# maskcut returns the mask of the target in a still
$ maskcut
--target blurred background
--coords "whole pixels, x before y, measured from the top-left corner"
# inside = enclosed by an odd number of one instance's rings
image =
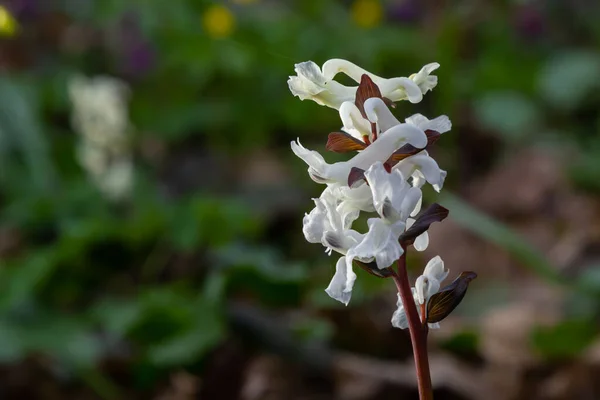
[[[301,229],[302,217],[323,188],[308,179],[305,164],[291,153],[288,143],[299,136],[305,146],[323,151],[328,133],[341,128],[336,111],[291,96],[286,81],[298,61],[346,58],[384,77],[409,76],[428,62],[439,61],[439,85],[419,104],[399,103],[394,113],[401,119],[420,112],[431,118],[446,113],[455,127],[434,146],[435,157],[449,175],[442,195],[427,189],[425,199],[450,208],[450,218],[430,229],[431,244],[425,253],[408,253],[413,279],[432,256],[441,255],[453,277],[468,269],[478,274],[461,306],[430,335],[430,354],[436,399],[600,399],[600,112],[600,3],[592,0],[438,2],[411,0],[194,1],[132,0],[2,0],[0,7],[0,399],[273,399],[417,399],[408,332],[392,328],[390,321],[397,300],[393,283],[359,271],[351,305],[344,307],[324,294],[336,262],[318,245],[306,244]],[[327,153],[329,162],[341,158]]]

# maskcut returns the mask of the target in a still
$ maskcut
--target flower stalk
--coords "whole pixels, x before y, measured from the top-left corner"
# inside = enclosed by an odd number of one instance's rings
[[[433,394],[427,349],[428,326],[423,317],[423,321],[418,312],[409,283],[406,265],[406,250],[398,261],[398,271],[393,277],[406,312],[411,340],[416,371],[418,390],[420,400],[429,400],[433,399]]]

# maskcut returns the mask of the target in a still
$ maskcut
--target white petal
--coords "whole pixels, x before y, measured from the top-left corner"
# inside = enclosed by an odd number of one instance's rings
[[[404,197],[398,210],[400,214],[403,221],[406,221],[407,219],[416,208],[420,202],[422,198],[422,193],[419,187],[411,187],[404,193]]]
[[[353,101],[356,91],[356,87],[353,88],[342,85],[337,82],[328,80],[322,73],[319,67],[311,61],[300,63],[295,65],[295,70],[298,76],[290,76],[288,83],[291,93],[303,100],[310,99],[321,105],[324,105],[333,108],[338,109],[344,101]]]
[[[378,98],[370,98],[365,101],[364,106],[365,112],[369,121],[379,124],[378,125],[380,131],[384,132],[400,123],[391,112],[387,106],[382,99]]]
[[[424,132],[413,125],[407,124],[400,124],[388,130],[376,141],[370,145],[351,159],[346,161],[324,166],[318,164],[315,156],[313,162],[314,167],[308,171],[323,178],[323,180],[331,183],[335,182],[343,184],[347,183],[348,175],[352,167],[356,167],[366,170],[377,161],[384,162],[399,148],[407,142],[416,147],[424,147],[427,142],[427,138]],[[308,155],[303,157],[297,154],[301,158],[307,162]],[[408,157],[405,161],[413,157]]]
[[[397,328],[404,329],[408,328],[408,322],[406,314],[400,295],[398,293],[397,298],[397,308],[394,312],[392,316],[391,322],[393,326]]]
[[[301,77],[309,81],[319,85],[324,85],[328,79],[325,78],[317,64],[312,61],[307,61],[301,63],[295,64],[295,72]]]
[[[333,79],[339,72],[344,73],[354,80],[359,84],[363,74],[367,74],[372,78],[382,79],[370,73],[354,64],[349,61],[341,59],[330,59],[323,64],[323,75],[328,79]]]
[[[302,146],[298,138],[297,142],[292,140],[291,145],[292,150],[296,156],[303,160],[309,167],[308,172],[311,178],[318,183],[326,183],[331,181],[327,179],[331,165],[327,164],[321,154],[313,150],[309,150]]]
[[[441,282],[448,276],[449,272],[444,266],[444,262],[439,255],[431,259],[427,264],[422,275],[426,275],[440,282]]]
[[[429,242],[429,237],[427,232],[424,232],[416,238],[413,244],[413,247],[418,251],[423,251],[427,249]]]
[[[413,75],[410,77],[419,87],[423,94],[432,89],[437,85],[438,80],[437,76],[431,76],[430,74],[440,66],[438,63],[431,63],[424,66],[418,73]]]
[[[343,124],[343,130],[362,141],[365,135],[370,137],[371,133],[371,129],[369,121],[363,118],[357,106],[353,102],[347,101],[340,105],[339,113]]]
[[[365,177],[369,183],[369,187],[371,191],[374,205],[376,210],[382,218],[391,217],[391,215],[385,215],[384,208],[386,200],[393,203],[395,197],[395,191],[401,190],[406,184],[400,172],[398,172],[391,174],[386,171],[381,162],[375,162],[369,169],[365,171]]]
[[[419,304],[424,304],[427,299],[430,283],[429,279],[426,275],[422,275],[417,278],[415,284],[416,296]]]
[[[397,101],[407,99],[413,104],[421,101],[423,97],[422,89],[411,79],[402,77],[388,79],[379,85],[382,95],[382,96],[387,98],[394,102]]]
[[[426,130],[433,130],[441,134],[446,132],[451,129],[451,122],[447,116],[443,115],[436,118],[432,120],[430,120],[421,114],[417,114],[405,119],[406,122],[414,125],[425,131]]]
[[[313,243],[320,243],[324,232],[326,228],[324,226],[327,220],[325,211],[324,206],[320,206],[321,201],[319,199],[315,199],[315,202],[317,205],[310,213],[305,215],[303,219],[303,232],[305,237],[308,242]]]
[[[344,257],[340,257],[336,264],[336,271],[329,285],[325,290],[328,295],[334,299],[339,301],[347,306],[351,298],[352,290],[356,276],[352,269],[351,264],[348,268]]]
[[[348,251],[347,258],[352,259],[356,258],[365,262],[369,262],[375,259],[379,269],[383,269],[388,267],[393,263],[400,258],[404,251],[398,242],[398,236],[403,230],[405,225],[401,222],[393,224],[387,224],[382,220],[378,218],[372,218],[367,221],[369,230],[360,243]]]
[[[417,170],[421,172],[427,181],[433,186],[436,191],[440,191],[443,185],[446,174],[446,172],[440,169],[436,161],[431,157],[422,151],[421,153],[409,157],[399,162],[395,167],[395,169],[399,169],[404,176],[408,176],[413,175],[414,171]]]

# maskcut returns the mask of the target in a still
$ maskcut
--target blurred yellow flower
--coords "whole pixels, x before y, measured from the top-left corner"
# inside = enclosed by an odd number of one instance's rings
[[[0,5],[0,36],[14,36],[18,29],[18,23],[10,13],[5,7]]]
[[[202,20],[204,28],[209,35],[215,38],[223,38],[231,35],[235,27],[235,17],[227,7],[215,4],[209,7],[202,16]]]
[[[351,14],[352,18],[357,25],[366,28],[371,28],[380,24],[383,16],[383,9],[379,0],[355,0],[351,7]]]

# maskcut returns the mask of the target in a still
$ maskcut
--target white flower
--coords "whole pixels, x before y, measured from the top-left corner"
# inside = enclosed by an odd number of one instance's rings
[[[432,72],[440,67],[440,63],[431,63],[426,65],[417,73],[410,76],[410,79],[414,81],[418,85],[424,95],[428,91],[432,90],[436,86],[438,81],[437,76],[431,76]]]
[[[443,186],[447,173],[446,171],[442,170],[434,159],[428,155],[427,151],[422,151],[414,155],[404,159],[394,166],[394,169],[400,170],[403,176],[415,176],[415,171],[420,173],[416,175],[417,179],[413,182],[416,187],[424,183],[419,181],[421,177],[431,184],[436,191],[440,192]]]
[[[346,184],[350,170],[354,167],[360,168],[366,170],[374,163],[378,161],[384,162],[398,149],[405,143],[409,143],[418,148],[424,148],[427,142],[427,138],[424,132],[415,126],[410,124],[399,124],[385,131],[378,140],[371,144],[362,151],[349,160],[330,164],[326,163],[322,155],[315,151],[309,150],[305,148],[301,145],[299,140],[296,142],[292,141],[291,144],[292,151],[309,166],[308,170],[309,174],[314,181],[320,183],[335,183]]]
[[[364,118],[363,117],[358,108],[352,101],[344,101],[339,108],[339,112],[343,125],[343,130],[352,136],[362,141],[364,136],[371,137],[371,129],[369,121]]]
[[[130,193],[133,183],[134,166],[129,144],[129,135],[130,125],[127,113],[127,97],[129,92],[126,85],[117,79],[109,77],[101,77],[89,78],[77,76],[70,80],[68,88],[73,107],[72,120],[73,129],[80,135],[80,142],[76,150],[78,159],[81,165],[85,169],[94,185],[107,197],[113,200],[119,200],[126,197]]]
[[[418,277],[415,284],[416,294],[418,300],[418,304],[426,304],[426,302],[431,296],[439,291],[442,282],[448,275],[449,271],[444,268],[444,264],[440,256],[436,256],[430,260],[426,266],[422,275]]]
[[[441,283],[447,276],[449,271],[444,268],[444,264],[440,257],[436,256],[428,262],[422,275],[418,277],[412,292],[413,296],[420,318],[422,318],[421,309],[420,305],[426,304],[430,297],[439,292]],[[393,314],[391,322],[393,326],[402,329],[408,328],[408,322],[405,308],[402,302],[400,295],[398,295],[397,305],[397,309]],[[435,329],[439,329],[439,323],[428,323],[429,328]]]
[[[309,214],[305,214],[303,221],[303,232],[307,241],[311,243],[322,243],[329,251],[334,250],[344,255],[348,249],[360,241],[361,235],[357,232],[350,229],[352,223],[358,216],[359,210],[352,207],[340,207],[340,200],[335,195],[335,187],[330,186],[325,189],[320,198],[314,199],[315,207]]]
[[[347,306],[351,298],[352,290],[357,275],[352,271],[352,265],[348,266],[345,260],[345,257],[340,257],[336,264],[336,271],[329,285],[325,290],[328,295],[334,299],[339,301]]]
[[[434,87],[435,84],[430,88],[433,78],[427,75],[436,68],[425,70],[427,66],[422,68],[420,72],[414,75],[418,82],[411,78],[401,77],[387,79],[378,76],[369,72],[346,60],[340,59],[331,59],[323,64],[323,76],[327,79],[332,79],[339,73],[344,73],[355,81],[359,83],[364,74],[368,75],[379,88],[383,96],[393,101],[408,100],[412,103],[417,103],[421,101],[424,93]],[[419,85],[419,83],[424,84],[424,90]]]
[[[408,123],[416,126],[424,131],[428,130],[432,130],[437,132],[441,134],[450,131],[452,126],[451,122],[447,116],[445,115],[440,116],[431,120],[430,120],[421,114],[415,114],[405,119],[406,123]]]
[[[372,193],[374,206],[380,216],[390,223],[401,221],[405,223],[407,219],[415,209],[421,197],[421,190],[417,187],[411,187],[405,179],[400,170],[396,169],[388,173],[381,162],[375,162],[365,173],[365,177],[368,182]]]
[[[348,87],[325,77],[318,65],[311,61],[295,64],[295,70],[298,76],[290,76],[288,82],[289,87],[291,92],[302,100],[310,99],[314,101],[318,104],[338,109],[344,101],[354,101],[356,88]]]
[[[339,73],[344,73],[355,81],[359,83],[363,74],[368,75],[379,88],[383,96],[393,101],[408,100],[412,103],[417,103],[422,100],[423,94],[435,87],[438,78],[429,74],[440,66],[436,63],[428,64],[421,69],[417,74],[413,74],[410,78],[400,77],[388,79],[377,76],[363,69],[348,61],[340,59],[331,59],[324,63],[322,69],[312,61],[303,62],[295,65],[296,76],[290,76],[288,83],[291,92],[302,100],[309,99],[326,106],[337,109],[346,101],[354,102],[357,86],[349,87],[336,82],[333,78]]]

